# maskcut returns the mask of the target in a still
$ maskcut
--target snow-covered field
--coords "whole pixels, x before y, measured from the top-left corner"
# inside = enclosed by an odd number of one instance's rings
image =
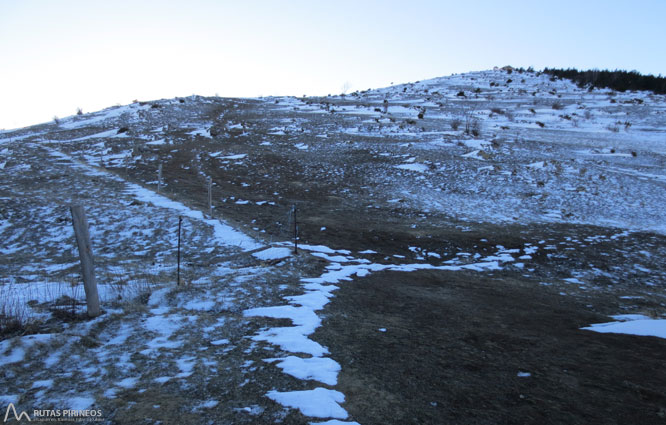
[[[230,100],[194,97],[133,104],[0,134],[0,253],[0,314],[16,313],[34,332],[28,335],[10,334],[0,344],[0,363],[5,367],[0,399],[26,409],[103,409],[107,423],[131,422],[143,416],[165,421],[176,405],[195,419],[219,417],[234,423],[297,421],[332,424],[357,424],[344,406],[348,396],[336,388],[342,368],[327,347],[311,337],[324,323],[326,306],[345,283],[381,272],[447,271],[491,276],[507,274],[562,287],[561,296],[592,296],[594,292],[618,295],[617,322],[590,324],[583,330],[666,337],[664,294],[666,247],[666,96],[581,89],[568,82],[530,73],[484,71],[326,98],[273,98]],[[88,218],[104,315],[84,321],[85,307],[68,205],[83,204]],[[331,236],[342,227],[360,235],[369,216],[390,232],[402,227],[419,234],[403,245],[380,238],[349,241]],[[429,229],[447,227],[484,236],[463,247],[427,242]],[[486,226],[521,226],[526,229],[507,247],[498,235],[482,233]],[[178,218],[183,216],[183,287],[175,284]],[[293,204],[302,210],[300,256],[292,255]],[[213,179],[213,206],[208,205],[205,181]],[[325,219],[337,211],[344,225]],[[158,164],[165,165],[158,193]],[[557,225],[572,231],[559,235]]]

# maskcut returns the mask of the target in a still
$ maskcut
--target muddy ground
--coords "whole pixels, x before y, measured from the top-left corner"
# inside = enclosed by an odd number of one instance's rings
[[[666,342],[657,338],[606,334],[593,335],[579,327],[606,320],[605,316],[593,313],[580,301],[562,297],[555,289],[539,287],[536,282],[508,276],[486,277],[473,274],[440,272],[394,273],[386,272],[344,286],[326,311],[327,323],[314,337],[331,348],[332,354],[342,365],[339,388],[348,396],[347,409],[362,424],[526,424],[547,423],[588,424],[657,424],[666,420],[663,358]],[[599,295],[592,302],[598,307],[614,302]],[[530,377],[517,377],[519,372],[531,373]]]

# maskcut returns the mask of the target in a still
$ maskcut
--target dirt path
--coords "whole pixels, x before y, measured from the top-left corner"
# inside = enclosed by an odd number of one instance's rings
[[[342,365],[339,388],[348,395],[347,409],[360,424],[453,424],[540,423],[657,424],[666,421],[666,376],[663,365],[666,341],[658,338],[594,333],[578,329],[588,324],[608,321],[605,316],[587,312],[590,308],[549,288],[545,288],[532,281],[509,278],[494,278],[466,272],[441,272],[424,271],[411,273],[382,272],[344,285],[326,311],[328,320],[314,338],[331,347],[332,354]],[[598,296],[595,305],[610,301],[611,297]]]
[[[10,287],[38,311],[53,317],[30,326],[28,336],[5,339],[0,346],[3,388],[0,399],[30,412],[34,409],[98,409],[105,423],[267,423],[304,423],[304,417],[296,410],[288,411],[265,396],[270,390],[304,389],[309,385],[286,375],[264,359],[284,354],[280,349],[251,339],[268,321],[244,317],[244,310],[282,303],[284,296],[299,294],[300,273],[317,275],[317,266],[307,265],[308,256],[265,264],[245,251],[249,242],[237,243],[240,236],[220,223],[167,198],[162,198],[109,172],[79,162],[55,150],[35,144],[9,144],[13,160],[2,175],[6,190],[1,194],[14,200],[2,210],[6,235],[19,235],[5,240],[2,294]],[[78,297],[63,280],[79,275],[67,206],[78,201],[86,206],[97,263],[98,282],[103,299],[103,315],[92,321],[85,320],[84,306],[74,300]],[[178,215],[185,215],[183,234],[183,287],[177,288],[174,279],[174,232]]]

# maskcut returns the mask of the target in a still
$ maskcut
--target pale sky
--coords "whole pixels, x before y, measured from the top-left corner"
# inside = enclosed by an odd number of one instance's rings
[[[460,1],[346,1],[236,1],[190,0],[186,1],[96,0],[0,0],[0,130],[35,124],[74,114],[79,106],[87,113],[118,104],[195,94],[250,97],[274,95],[320,95],[341,93],[346,82],[353,91],[502,66],[565,67],[636,70],[656,75],[666,73],[666,1],[656,0]]]

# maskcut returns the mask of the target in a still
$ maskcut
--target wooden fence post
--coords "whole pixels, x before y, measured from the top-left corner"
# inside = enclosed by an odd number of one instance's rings
[[[294,229],[293,227],[294,235],[294,254],[298,254],[298,233],[297,218],[296,207],[294,203],[293,208],[293,213]]]
[[[161,187],[162,179],[162,164],[160,161],[158,169],[158,186],[157,191],[159,195]]]
[[[86,298],[88,317],[96,317],[100,315],[100,306],[96,280],[94,270],[94,260],[90,242],[89,232],[87,220],[82,206],[78,205],[72,205],[71,210],[74,230],[78,246]]]
[[[179,216],[178,229],[178,241],[177,262],[177,284],[179,287],[180,283],[180,264],[181,236],[181,232],[182,216]]]
[[[209,214],[211,217],[212,219],[212,179],[209,175],[207,178],[208,198],[209,210]]]

